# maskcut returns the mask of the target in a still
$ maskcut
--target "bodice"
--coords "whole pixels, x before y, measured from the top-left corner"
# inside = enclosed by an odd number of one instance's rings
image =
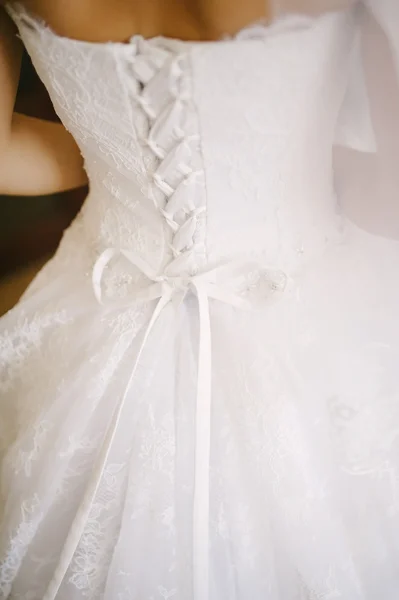
[[[260,25],[249,28],[233,39],[204,43],[182,42],[161,37],[148,40],[133,35],[129,43],[91,43],[62,38],[18,8],[13,13],[24,42],[62,120],[79,145],[90,181],[90,193],[78,218],[65,237],[59,252],[66,259],[79,249],[79,262],[91,264],[106,246],[134,250],[156,271],[195,272],[206,264],[234,258],[251,258],[289,270],[317,257],[342,234],[343,223],[336,200],[332,163],[332,149],[336,141],[349,141],[360,149],[372,145],[372,133],[367,124],[367,103],[357,105],[357,119],[343,124],[349,77],[359,59],[357,9],[332,12],[319,17],[286,16],[269,27]]]

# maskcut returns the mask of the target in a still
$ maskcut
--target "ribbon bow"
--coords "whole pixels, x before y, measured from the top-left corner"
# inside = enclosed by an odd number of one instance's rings
[[[240,309],[262,308],[270,295],[285,289],[286,275],[280,271],[259,268],[256,264],[235,262],[221,265],[193,275],[184,275],[169,273],[167,268],[162,275],[157,275],[152,268],[135,253],[124,249],[108,248],[97,259],[92,272],[93,291],[99,303],[103,304],[102,286],[105,269],[114,258],[122,256],[148,278],[150,285],[135,292],[133,301],[137,304],[158,300],[146,330],[124,393],[115,410],[98,458],[93,477],[90,481],[63,549],[56,571],[43,600],[54,600],[80,539],[116,434],[130,387],[134,379],[141,356],[154,325],[165,307],[176,298],[182,300],[191,290],[197,297],[200,322],[196,413],[193,520],[193,600],[209,600],[209,475],[211,432],[211,330],[209,300],[213,299]]]

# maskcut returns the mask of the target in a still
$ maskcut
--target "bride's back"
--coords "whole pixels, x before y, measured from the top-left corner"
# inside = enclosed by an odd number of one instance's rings
[[[203,40],[216,39],[225,34],[233,34],[250,23],[268,16],[268,0],[262,0],[199,0],[153,0],[79,0],[25,0],[23,3],[30,12],[40,17],[62,36],[99,42],[106,41],[125,41],[135,32],[147,37],[161,35],[182,39]]]

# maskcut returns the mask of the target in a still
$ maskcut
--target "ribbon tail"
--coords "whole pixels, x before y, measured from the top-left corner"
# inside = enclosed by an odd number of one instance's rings
[[[43,600],[55,600],[57,594],[70,564],[84,530],[85,525],[89,515],[93,501],[100,485],[102,475],[108,459],[119,424],[130,387],[135,377],[140,360],[147,341],[154,325],[165,307],[169,302],[171,298],[171,293],[166,293],[159,299],[149,323],[147,327],[130,376],[123,395],[114,412],[111,423],[108,429],[97,460],[94,470],[94,474],[86,489],[84,496],[78,509],[61,553],[59,561],[52,578],[43,597]]]
[[[196,406],[195,470],[193,512],[193,592],[194,600],[207,600],[209,596],[209,478],[210,456],[211,430],[211,331],[208,294],[199,284],[193,284],[196,290],[199,309],[200,334],[199,347],[197,395]]]

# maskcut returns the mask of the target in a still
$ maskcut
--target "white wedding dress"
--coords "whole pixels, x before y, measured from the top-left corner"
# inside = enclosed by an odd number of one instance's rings
[[[396,164],[399,122],[392,118],[399,96],[394,77],[399,65],[399,3],[395,0],[369,0],[368,4],[318,14],[280,16],[271,26],[257,25],[221,42],[197,43],[133,36],[129,43],[98,44],[62,38],[17,5],[9,10],[60,117],[79,143],[90,182],[90,195],[56,252],[17,305],[0,322],[0,443],[2,499],[0,503],[0,599],[18,600],[398,600],[399,590],[399,178]]]

